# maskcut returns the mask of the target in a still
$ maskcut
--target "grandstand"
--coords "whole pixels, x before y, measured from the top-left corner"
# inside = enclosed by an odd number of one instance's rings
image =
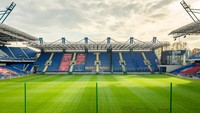
[[[152,41],[148,42],[143,42],[132,37],[128,41],[124,42],[119,42],[108,37],[107,39],[101,42],[95,42],[85,37],[84,39],[77,42],[70,42],[63,38],[55,42],[44,42],[42,38],[39,39],[39,42],[32,42],[27,45],[41,50],[40,57],[36,61],[36,69],[35,69],[37,73],[63,72],[71,74],[74,73],[91,73],[95,74],[102,73],[119,73],[142,72],[149,72],[153,73],[155,72],[159,72],[159,69],[156,63],[158,59],[155,54],[154,50],[170,44],[167,42],[158,42],[155,36]]]
[[[13,72],[17,72],[13,75],[22,75],[32,73],[63,73],[68,74],[89,73],[93,74],[114,73],[119,73],[123,74],[135,72],[140,73],[150,73],[159,72],[159,68],[156,62],[158,59],[153,50],[164,47],[169,45],[169,42],[159,42],[155,36],[150,42],[144,42],[139,40],[132,37],[128,40],[124,42],[119,42],[109,37],[101,42],[95,42],[91,40],[87,37],[77,42],[70,42],[63,38],[54,42],[46,42],[41,38],[37,38],[20,31],[2,23],[0,29],[2,38],[0,39],[1,43],[0,50],[1,54],[0,59],[2,70],[10,71],[11,76]],[[13,47],[8,46],[10,41],[18,41],[29,42],[25,44],[29,47]],[[29,48],[30,47],[40,50],[41,51],[37,52]],[[6,79],[7,74],[3,74]],[[4,38],[8,36],[10,38]],[[6,30],[8,32],[3,32]]]
[[[0,24],[0,45],[1,43],[0,50],[0,55],[1,73],[0,71],[1,78],[6,78],[15,77],[23,75],[30,74],[35,64],[35,59],[37,55],[37,52],[27,47],[10,47],[6,45],[10,45],[10,42],[19,42],[17,41],[23,42],[27,42],[39,40],[37,38],[30,35],[14,28],[6,25],[4,24]]]

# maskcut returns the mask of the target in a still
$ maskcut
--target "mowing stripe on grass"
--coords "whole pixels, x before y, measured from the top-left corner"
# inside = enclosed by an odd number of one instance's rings
[[[138,112],[147,113],[159,113],[157,112],[167,113],[167,107],[169,110],[169,82],[173,80],[173,112],[190,113],[188,112],[195,113],[199,111],[200,99],[200,81],[184,79],[170,76],[162,75],[113,75],[73,75],[69,76],[61,75],[36,75],[27,77],[0,81],[0,113],[22,113],[24,109],[23,102],[23,83],[26,79],[27,83],[27,113],[41,113],[45,112],[52,113],[94,113],[96,109],[95,108],[95,83],[98,82],[99,90],[99,113],[134,113],[132,112],[140,113]]]

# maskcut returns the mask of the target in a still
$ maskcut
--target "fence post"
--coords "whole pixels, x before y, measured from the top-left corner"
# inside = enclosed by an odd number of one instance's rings
[[[98,83],[96,83],[96,113],[98,113]]]
[[[170,82],[170,113],[172,113],[172,82]]]
[[[24,113],[26,113],[26,82],[24,82]]]

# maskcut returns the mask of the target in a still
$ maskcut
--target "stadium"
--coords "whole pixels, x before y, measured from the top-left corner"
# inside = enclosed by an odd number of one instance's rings
[[[14,9],[16,5],[13,1],[10,6],[5,9],[7,10],[0,11],[0,89],[0,112],[3,113],[88,113],[175,113],[198,113],[200,110],[200,86],[200,49],[191,50],[187,48],[187,43],[179,41],[172,44],[168,41],[162,41],[156,37],[151,37],[149,41],[144,41],[131,36],[126,38],[127,40],[122,41],[108,36],[101,40],[96,41],[91,38],[86,36],[79,40],[69,41],[70,38],[61,37],[55,41],[47,41],[41,37],[37,37],[4,23],[7,18]],[[171,31],[168,35],[173,35],[173,39],[175,40],[200,34],[199,19],[195,14],[199,14],[198,9],[191,9],[185,1],[180,1],[182,6],[194,22],[179,28]],[[18,45],[14,43],[20,43],[23,45]]]

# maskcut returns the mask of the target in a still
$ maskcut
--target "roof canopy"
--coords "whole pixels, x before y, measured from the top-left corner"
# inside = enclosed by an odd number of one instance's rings
[[[169,35],[174,35],[174,38],[177,38],[182,36],[191,35],[196,35],[200,34],[200,22],[194,22],[189,24],[188,24],[184,26],[172,31],[172,32],[169,33]]]
[[[0,24],[0,44],[7,45],[5,44],[10,44],[7,42],[18,41],[24,41],[29,42],[38,40],[39,39],[26,33],[21,31],[9,26],[4,24]]]

